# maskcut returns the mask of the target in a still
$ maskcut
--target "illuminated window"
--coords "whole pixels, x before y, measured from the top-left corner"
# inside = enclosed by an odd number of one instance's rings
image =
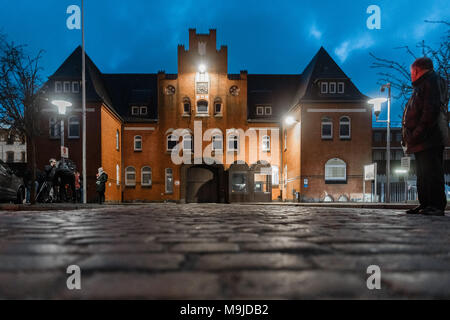
[[[328,182],[345,182],[346,180],[346,164],[343,160],[335,158],[331,159],[326,163],[325,168],[325,181]]]
[[[262,151],[267,152],[271,151],[270,150],[270,136],[266,136],[268,135],[264,136],[263,135],[262,142]]]

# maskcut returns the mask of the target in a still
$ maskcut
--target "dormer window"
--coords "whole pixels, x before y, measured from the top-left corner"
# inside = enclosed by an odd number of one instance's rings
[[[325,94],[328,93],[328,82],[321,82],[321,91],[322,95],[324,92]]]
[[[60,81],[56,81],[55,84],[55,92],[58,92],[56,93],[62,92],[62,82]]]
[[[259,116],[265,115],[264,114],[264,107],[262,106],[257,106],[256,110],[256,114]]]
[[[330,82],[329,85],[329,93],[331,94],[335,94],[336,92],[336,82]]]
[[[135,116],[139,115],[139,113],[140,111],[138,106],[133,106],[131,109],[131,114]]]
[[[67,92],[71,92],[71,82],[69,81],[65,81],[64,84],[64,90],[65,94]]]
[[[344,82],[339,82],[338,85],[338,92],[339,94],[343,94],[344,92]]]
[[[73,81],[72,84],[72,92],[75,93],[79,93],[80,89],[80,83],[77,81]]]
[[[140,109],[140,115],[147,115],[147,107],[145,106],[141,106]]]
[[[272,107],[270,106],[266,106],[265,109],[265,115],[272,115]]]

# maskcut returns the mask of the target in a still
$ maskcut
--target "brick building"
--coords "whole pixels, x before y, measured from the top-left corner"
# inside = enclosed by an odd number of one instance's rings
[[[245,71],[235,74],[228,74],[228,49],[226,45],[217,49],[216,30],[211,29],[208,34],[198,34],[195,29],[189,29],[189,48],[178,45],[178,74],[168,74],[162,71],[155,74],[103,74],[88,56],[86,60],[87,122],[87,155],[88,197],[91,202],[95,196],[95,174],[101,165],[110,177],[106,187],[106,200],[115,202],[128,201],[234,202],[251,201],[294,200],[294,189],[305,200],[323,200],[328,196],[336,200],[353,200],[361,198],[363,165],[371,162],[371,112],[367,105],[366,99],[322,47],[302,74],[282,75],[249,74]],[[65,117],[65,143],[69,150],[69,157],[81,167],[81,96],[80,91],[81,49],[77,48],[49,79],[46,85],[47,100],[62,99],[71,101],[73,105]],[[38,140],[38,166],[44,166],[50,157],[59,158],[59,117],[54,106],[49,103],[43,108],[41,122],[44,134]],[[298,121],[293,125],[286,125],[284,119],[289,114]],[[308,179],[308,188],[303,187],[303,179]]]

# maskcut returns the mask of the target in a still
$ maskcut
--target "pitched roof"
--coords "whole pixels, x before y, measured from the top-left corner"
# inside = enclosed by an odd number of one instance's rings
[[[356,101],[367,100],[368,98],[359,91],[350,79],[338,65],[323,47],[321,47],[302,73],[302,80],[296,91],[295,98],[295,104],[311,100],[318,101]],[[340,80],[345,83],[345,90],[343,94],[329,94],[324,95],[320,94],[320,89],[318,83],[319,80]]]
[[[294,75],[259,74],[249,74],[247,77],[247,91],[248,119],[257,120],[279,120],[281,116],[288,111],[292,103],[296,89],[301,81],[301,75],[292,74]],[[272,115],[268,116],[258,116],[256,113],[256,105],[272,105]]]

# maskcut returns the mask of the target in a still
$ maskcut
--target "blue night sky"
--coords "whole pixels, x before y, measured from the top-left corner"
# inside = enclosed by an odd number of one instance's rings
[[[417,42],[424,40],[435,46],[446,29],[441,25],[424,23],[424,20],[449,20],[450,0],[411,1],[407,0],[316,1],[216,0],[175,0],[169,1],[137,0],[85,0],[86,51],[103,73],[153,73],[163,70],[169,73],[177,73],[177,44],[188,44],[188,28],[196,28],[198,33],[207,33],[210,28],[217,29],[218,45],[228,45],[229,73],[237,73],[241,70],[246,70],[250,73],[301,73],[321,45],[325,48],[364,94],[374,97],[379,96],[377,71],[369,67],[373,61],[368,52],[382,57],[393,58],[408,64],[412,63],[412,58],[393,48],[407,45],[414,47]],[[80,4],[80,0],[20,0],[12,1],[2,0],[0,15],[0,30],[16,43],[27,44],[29,52],[36,53],[40,48],[46,51],[42,62],[44,77],[50,76],[81,41],[81,31],[66,29],[66,8],[73,4]],[[370,30],[366,27],[367,7],[374,4],[381,8],[381,30]],[[400,104],[394,102],[393,121],[399,121]]]

